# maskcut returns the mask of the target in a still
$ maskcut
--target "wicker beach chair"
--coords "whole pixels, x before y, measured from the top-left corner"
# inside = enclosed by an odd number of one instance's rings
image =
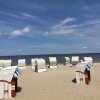
[[[40,58],[41,59],[36,59],[36,63],[35,70],[37,72],[42,72],[46,71],[46,63],[44,59]]]
[[[12,60],[8,59],[10,60],[4,60],[3,63],[4,67],[3,65],[4,69],[6,67],[10,67],[11,65]]]
[[[74,65],[75,65],[79,63],[79,56],[72,56],[71,62],[73,66]]]
[[[70,58],[69,57],[65,57],[65,66],[69,67],[72,66],[70,60]]]
[[[57,68],[57,61],[56,57],[49,57],[49,68]]]
[[[26,68],[26,60],[24,59],[18,59],[18,67],[22,69]]]
[[[33,58],[32,57],[31,62],[32,69],[35,69],[36,64],[36,60],[37,59]]]

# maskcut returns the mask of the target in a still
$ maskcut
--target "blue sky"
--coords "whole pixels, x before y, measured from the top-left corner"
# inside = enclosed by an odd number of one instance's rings
[[[100,4],[100,0],[0,0],[0,55],[16,55],[45,54],[49,54],[78,53],[90,53],[94,52],[96,53],[100,52]]]

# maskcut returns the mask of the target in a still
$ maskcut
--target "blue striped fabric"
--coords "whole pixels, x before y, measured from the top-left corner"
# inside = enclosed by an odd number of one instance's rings
[[[89,63],[85,66],[88,68],[89,71],[93,66],[93,64]]]
[[[21,70],[17,67],[15,71],[15,73],[18,77],[21,73]]]

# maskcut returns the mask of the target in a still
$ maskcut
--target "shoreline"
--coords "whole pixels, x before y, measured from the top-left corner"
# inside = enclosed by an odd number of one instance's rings
[[[80,59],[84,57],[92,57],[93,58],[93,62],[95,63],[99,63],[100,61],[100,53],[83,53],[81,54],[53,54],[49,55],[51,54],[43,55],[44,54],[40,55],[19,55],[15,56],[17,55],[13,56],[9,55],[10,56],[0,56],[0,60],[6,60],[11,59],[12,60],[12,64],[13,66],[18,64],[18,59],[25,59],[26,61],[26,65],[30,66],[31,64],[31,59],[34,58],[43,58],[46,62],[47,65],[49,62],[49,57],[56,57],[57,59],[57,63],[60,64],[64,64],[65,62],[65,57],[69,57],[71,60],[72,56],[79,56],[79,60]]]

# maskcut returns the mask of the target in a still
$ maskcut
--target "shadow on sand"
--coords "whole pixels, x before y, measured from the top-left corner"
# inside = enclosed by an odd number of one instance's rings
[[[17,87],[17,92],[21,92],[22,88],[21,87]]]
[[[76,83],[76,78],[75,78],[71,81],[74,83]]]

